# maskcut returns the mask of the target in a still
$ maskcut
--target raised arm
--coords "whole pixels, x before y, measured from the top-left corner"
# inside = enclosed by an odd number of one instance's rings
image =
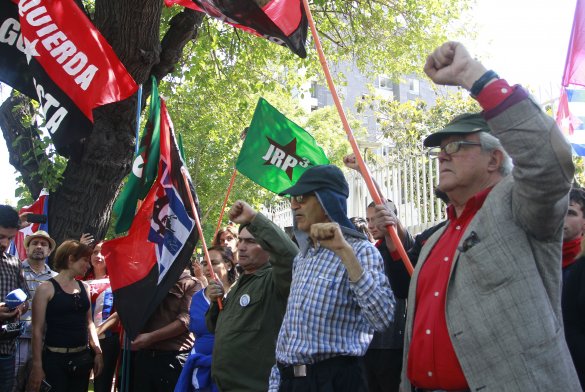
[[[567,194],[571,186],[574,173],[570,146],[551,117],[545,114],[521,86],[509,86],[505,80],[500,80],[495,73],[487,72],[485,67],[478,61],[472,58],[462,44],[455,42],[447,42],[437,49],[428,57],[424,70],[435,83],[460,86],[476,94],[476,98],[484,110],[483,116],[487,121],[494,136],[498,138],[514,163],[512,174],[514,180],[512,201],[515,207],[517,222],[536,238],[543,239],[551,238],[560,228],[568,205]],[[487,97],[482,91],[488,91]]]
[[[354,153],[347,155],[343,158],[344,165],[347,167],[356,171],[363,177],[364,175],[361,170],[358,164],[356,158]],[[385,199],[384,195],[381,188],[375,179],[372,176],[372,181],[378,193],[382,199]]]
[[[270,254],[270,261],[272,265],[274,281],[277,289],[283,296],[288,297],[292,276],[292,261],[299,251],[298,248],[285,232],[264,216],[256,211],[244,201],[237,201],[232,207],[229,212],[230,220],[242,225],[248,225],[247,228],[261,247]]]
[[[393,319],[395,299],[385,274],[380,253],[370,244],[354,249],[344,237],[338,224],[334,222],[316,223],[311,226],[310,237],[322,246],[332,251],[340,258],[348,273],[351,288],[366,318],[374,329],[381,331],[385,329]]]

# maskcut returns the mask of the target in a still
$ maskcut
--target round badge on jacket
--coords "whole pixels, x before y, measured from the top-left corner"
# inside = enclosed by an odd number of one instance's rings
[[[245,294],[241,296],[239,302],[242,307],[246,307],[250,302],[250,296],[247,294]]]

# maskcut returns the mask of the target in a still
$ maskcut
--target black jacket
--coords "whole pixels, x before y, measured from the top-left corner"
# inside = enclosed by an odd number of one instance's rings
[[[566,268],[564,272],[564,282],[562,296],[562,308],[566,339],[577,371],[582,388],[585,388],[585,256],[582,256],[571,265]]]

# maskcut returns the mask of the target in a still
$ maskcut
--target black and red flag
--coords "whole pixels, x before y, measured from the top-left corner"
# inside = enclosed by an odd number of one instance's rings
[[[135,338],[141,331],[146,322],[177,280],[189,262],[198,239],[198,234],[190,205],[188,191],[196,202],[197,198],[189,180],[189,189],[186,188],[183,173],[188,177],[187,171],[179,152],[175,139],[170,119],[163,100],[161,98],[160,149],[160,157],[149,157],[158,160],[158,177],[140,207],[126,236],[107,241],[102,245],[102,252],[108,261],[108,269],[116,308],[126,331],[131,339]]]
[[[75,156],[83,139],[91,133],[93,118],[92,110],[99,106],[127,98],[137,90],[137,86],[105,39],[73,0],[52,1],[48,0],[21,0],[18,5],[6,0],[0,4],[0,80],[39,102],[41,112],[45,121],[44,127],[48,130],[59,153],[65,156]]]
[[[302,58],[306,57],[305,43],[307,35],[308,21],[301,0],[216,0],[164,0],[167,6],[176,4],[202,12],[233,26],[286,47]]]

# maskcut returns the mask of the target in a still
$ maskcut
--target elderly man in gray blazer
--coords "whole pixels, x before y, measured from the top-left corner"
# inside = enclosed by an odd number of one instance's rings
[[[435,50],[427,59],[424,72],[437,84],[460,86],[468,90],[483,108],[483,113],[458,116],[443,129],[428,136],[424,141],[425,146],[432,147],[428,154],[439,158],[439,188],[449,196],[448,224],[435,233],[426,243],[420,255],[409,289],[409,311],[406,330],[402,382],[403,391],[474,391],[488,392],[521,391],[581,391],[564,337],[560,304],[561,282],[561,249],[563,222],[574,171],[570,148],[553,120],[543,112],[522,87],[512,86],[472,58],[460,43],[448,42]],[[378,208],[378,224],[394,222],[382,207]]]

